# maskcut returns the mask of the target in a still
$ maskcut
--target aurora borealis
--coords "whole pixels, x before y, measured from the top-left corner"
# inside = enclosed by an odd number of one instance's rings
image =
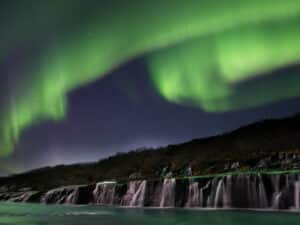
[[[186,1],[178,0],[65,0],[39,1],[29,0],[11,1],[0,2],[0,80],[1,95],[0,124],[0,155],[11,154],[23,131],[35,124],[50,120],[59,121],[67,117],[68,105],[68,93],[100,79],[123,64],[135,58],[143,57],[153,86],[160,95],[171,103],[194,106],[209,112],[219,113],[258,106],[300,96],[299,75],[294,70],[288,75],[282,68],[295,65],[300,61],[300,0],[190,0]],[[255,79],[276,72],[267,82]],[[253,78],[254,82],[246,83]]]

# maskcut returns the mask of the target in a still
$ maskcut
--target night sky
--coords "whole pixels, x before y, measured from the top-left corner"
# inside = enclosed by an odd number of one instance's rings
[[[8,174],[49,165],[94,161],[113,154],[143,147],[158,147],[222,133],[261,119],[284,117],[300,112],[299,66],[300,58],[300,1],[286,1],[254,0],[250,1],[228,0],[223,2],[211,0],[168,1],[106,0],[43,1],[21,1],[1,1],[0,20],[0,174]]]
[[[219,134],[236,128],[242,125],[263,119],[289,116],[300,111],[300,99],[298,98],[251,109],[222,113],[208,113],[196,107],[183,106],[170,103],[157,94],[151,85],[148,74],[143,62],[143,58],[132,61],[117,69],[108,76],[72,92],[68,95],[69,103],[68,115],[66,119],[57,123],[45,122],[30,128],[23,134],[12,158],[18,167],[18,169],[33,168],[40,166],[93,161],[119,152],[131,150],[142,147],[155,147],[187,141],[196,138]]]

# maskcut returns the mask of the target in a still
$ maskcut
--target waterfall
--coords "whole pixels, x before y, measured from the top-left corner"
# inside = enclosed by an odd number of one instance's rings
[[[294,192],[294,196],[295,206],[296,209],[300,209],[300,181],[296,181],[298,182],[295,182],[294,187],[295,185],[294,190],[295,188]]]
[[[230,208],[232,205],[232,176],[230,175],[228,176],[226,176],[226,182],[224,187],[223,196],[223,208]]]
[[[266,192],[264,183],[262,178],[260,174],[259,176],[259,190],[258,197],[259,207],[262,208],[267,208],[268,206],[268,201]]]
[[[47,192],[44,196],[41,201],[46,204],[76,204],[77,202],[77,200],[79,189],[80,186],[70,186],[66,187],[63,187],[51,190]]]
[[[161,195],[160,207],[174,207],[175,205],[175,188],[176,182],[175,178],[171,178],[173,179],[164,179]]]
[[[135,193],[134,194],[131,201],[130,202],[130,206],[134,206],[143,207],[144,205],[145,192],[146,192],[147,181],[145,179],[139,186]]]
[[[204,193],[203,189],[200,189],[199,192],[199,207],[204,207]]]
[[[121,204],[127,206],[143,206],[144,204],[144,199],[145,195],[146,187],[147,182],[144,180],[142,181],[130,181],[125,195],[123,196]]]
[[[208,181],[204,187],[200,188],[199,201],[200,208],[201,207],[205,207],[207,203],[204,201],[206,200],[205,197],[205,192],[208,192],[211,185],[211,181]],[[207,202],[209,202],[209,199],[207,199]]]
[[[281,192],[276,192],[278,193],[274,193],[272,203],[272,208],[275,209],[279,209],[280,200],[282,195],[282,194]]]
[[[217,177],[215,178],[213,178],[211,182],[210,192],[207,198],[207,201],[206,206],[211,208],[215,207],[215,202],[216,196],[217,194],[218,196],[217,191],[219,185],[219,181]]]
[[[106,182],[101,182],[97,183],[95,188],[93,192],[94,200],[95,204],[111,205],[114,203],[114,198],[115,192],[116,182],[112,181],[104,181]]]
[[[221,204],[222,204],[223,197],[224,187],[224,182],[223,178],[221,178],[218,183],[217,187],[215,191],[215,197],[213,207],[216,208]]]
[[[260,199],[259,198],[259,193],[257,186],[259,181],[258,180],[256,175],[254,176],[247,175],[247,187],[248,191],[247,208],[258,208],[260,204],[259,203]]]
[[[198,182],[192,181],[192,179],[189,183],[188,194],[188,199],[186,205],[186,207],[192,207],[199,206],[200,202],[200,198],[202,199],[203,194],[202,190],[200,193],[199,186]]]
[[[276,193],[280,192],[280,175],[274,175],[271,177],[272,183],[272,185],[274,189],[275,194]]]
[[[282,194],[280,190],[280,175],[272,175],[271,178],[271,182],[273,189],[274,193],[272,194],[271,207],[274,209],[279,209],[279,205],[281,196]]]
[[[157,207],[177,207],[195,207],[226,208],[248,208],[295,209],[300,211],[300,176],[295,174],[267,175],[269,174],[241,174],[236,176],[232,175],[228,175],[223,177],[201,178],[185,180],[181,179],[177,181],[175,178],[167,178],[163,180],[147,181],[146,180],[134,181],[119,185],[115,182],[101,182],[94,185],[82,185],[62,187],[48,191],[47,193],[43,195],[42,202],[49,204],[87,204],[92,202],[96,204],[110,205],[114,204],[118,205],[140,207],[148,206]],[[26,194],[20,192],[10,198],[1,195],[0,199],[11,199],[11,201],[21,201],[20,199],[27,199]]]
[[[221,178],[220,178],[215,187],[215,189],[212,189],[212,195],[210,196],[214,196],[213,207],[216,208],[220,207],[225,208],[230,208],[232,204],[232,198],[231,194],[232,184],[232,177],[230,176],[226,176]]]
[[[77,197],[79,192],[79,188],[77,186],[67,197],[65,201],[66,204],[76,204],[76,197]]]

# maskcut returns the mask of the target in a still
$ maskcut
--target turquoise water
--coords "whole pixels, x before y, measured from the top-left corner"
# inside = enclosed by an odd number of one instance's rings
[[[300,225],[300,214],[296,213],[240,211],[225,211],[199,210],[177,209],[144,209],[106,208],[94,206],[52,206],[28,204],[22,204],[2,203],[0,206],[0,225],[10,225],[14,224],[27,225]]]

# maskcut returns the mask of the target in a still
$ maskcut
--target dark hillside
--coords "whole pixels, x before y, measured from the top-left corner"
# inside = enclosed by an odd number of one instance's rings
[[[238,129],[232,132],[213,137],[193,140],[185,143],[154,149],[141,149],[125,153],[121,153],[94,163],[86,164],[76,164],[67,166],[61,165],[52,168],[48,167],[35,170],[29,172],[0,179],[0,184],[11,184],[17,188],[24,187],[31,187],[39,190],[43,190],[65,185],[93,183],[103,180],[121,180],[145,178],[151,179],[163,176],[173,176],[196,175],[237,171],[291,169],[296,169],[300,168],[300,115],[288,118],[276,120],[267,120],[252,124]]]

